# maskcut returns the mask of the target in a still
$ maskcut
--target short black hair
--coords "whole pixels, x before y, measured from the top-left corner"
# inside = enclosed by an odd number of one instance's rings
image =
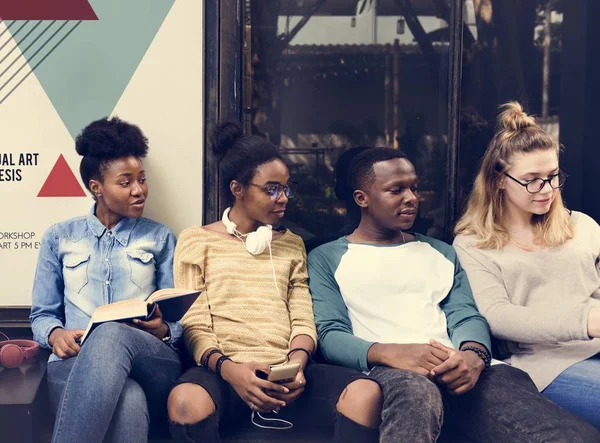
[[[344,151],[338,158],[335,165],[335,180],[334,193],[338,199],[347,203],[354,203],[353,192],[350,188],[349,183],[349,169],[352,162],[357,155],[369,149],[369,146],[360,146],[356,147],[353,147]]]
[[[124,121],[116,117],[110,118],[106,117],[95,121],[87,125],[77,137],[75,142],[77,153],[83,157],[80,164],[80,175],[87,189],[91,191],[89,185],[91,179],[102,181],[104,171],[110,162],[119,158],[133,156],[143,159],[148,153],[148,141],[138,126]]]
[[[373,165],[380,162],[395,159],[407,159],[406,153],[392,148],[378,147],[368,149],[357,155],[352,161],[350,165],[348,178],[350,188],[353,192],[360,189],[364,189],[370,185],[375,179]]]
[[[213,151],[220,159],[221,182],[222,190],[227,196],[229,204],[233,203],[234,198],[229,189],[230,183],[234,180],[245,186],[249,184],[256,173],[258,167],[274,160],[283,160],[279,152],[271,142],[264,138],[252,135],[244,135],[241,126],[234,122],[225,122],[218,126],[214,136]]]

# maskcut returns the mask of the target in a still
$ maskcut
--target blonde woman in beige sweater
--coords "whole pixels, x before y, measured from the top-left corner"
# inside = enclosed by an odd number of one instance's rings
[[[559,168],[559,145],[515,102],[503,105],[503,112],[499,115],[497,131],[485,154],[464,214],[457,224],[454,245],[461,263],[466,271],[479,309],[489,322],[493,335],[500,340],[500,348],[506,352],[507,362],[528,372],[542,393],[561,406],[600,428],[600,333],[600,226],[587,215],[566,209],[560,196],[567,175]]]
[[[357,370],[312,363],[310,358],[316,347],[317,340],[310,293],[307,282],[306,254],[302,240],[288,230],[276,231],[271,228],[283,218],[288,200],[294,195],[295,183],[291,182],[288,169],[273,145],[263,138],[243,135],[238,124],[226,123],[217,132],[214,150],[221,158],[222,191],[229,196],[231,204],[220,221],[201,227],[189,228],[181,234],[175,254],[174,273],[176,286],[201,289],[203,293],[182,321],[186,343],[196,365],[184,373],[170,394],[168,405],[172,435],[177,442],[220,442],[219,431],[249,419],[261,426],[275,426],[255,413],[279,412],[277,418],[302,427],[330,427],[333,431],[333,442],[377,442],[382,399],[380,386]],[[277,385],[260,377],[269,374],[271,365],[297,362],[301,368],[293,381]]]

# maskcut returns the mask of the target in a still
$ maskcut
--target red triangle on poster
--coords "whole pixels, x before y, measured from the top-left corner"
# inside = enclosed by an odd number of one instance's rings
[[[82,188],[62,154],[61,153],[55,164],[38,194],[37,197],[84,197],[87,195]]]

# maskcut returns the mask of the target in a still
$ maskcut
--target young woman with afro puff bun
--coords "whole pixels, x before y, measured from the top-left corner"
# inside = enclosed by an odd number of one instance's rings
[[[169,389],[181,372],[180,358],[172,345],[180,339],[182,332],[180,324],[164,322],[159,308],[148,321],[135,320],[133,325],[111,322],[100,325],[80,347],[78,342],[96,307],[123,300],[144,299],[155,290],[173,286],[173,255],[176,237],[166,226],[142,217],[148,193],[148,183],[142,161],[148,150],[147,139],[138,127],[114,117],[101,119],[88,125],[76,139],[76,150],[82,157],[80,169],[82,179],[95,201],[88,214],[55,224],[48,229],[43,237],[34,281],[31,316],[34,338],[41,346],[52,350],[47,372],[51,405],[56,411],[53,443],[87,442],[147,442],[150,421],[166,420],[166,403]]]
[[[196,364],[182,375],[169,396],[168,407],[172,437],[177,442],[217,443],[221,441],[221,431],[251,420],[256,426],[269,428],[294,425],[299,428],[327,428],[331,433],[333,442],[374,443],[378,441],[378,428],[382,397],[379,385],[357,370],[315,363],[310,358],[316,348],[317,338],[308,281],[305,249],[301,238],[289,231],[271,228],[283,218],[288,200],[294,196],[295,185],[277,149],[264,138],[244,135],[237,123],[224,123],[217,129],[213,150],[220,158],[222,192],[228,196],[230,206],[219,221],[207,225],[188,228],[182,232],[175,254],[174,265],[176,286],[200,289],[204,292],[182,319],[186,345]],[[289,363],[297,365],[299,371],[282,385],[266,380],[273,367]],[[266,441],[274,431],[266,429],[261,434]]]

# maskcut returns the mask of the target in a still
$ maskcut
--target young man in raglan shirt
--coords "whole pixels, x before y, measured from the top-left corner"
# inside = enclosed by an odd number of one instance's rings
[[[350,165],[349,180],[356,204],[361,208],[361,222],[352,234],[317,248],[309,254],[309,275],[321,352],[329,362],[367,372],[381,385],[384,397],[380,442],[435,442],[445,423],[477,442],[600,442],[600,435],[593,426],[567,413],[541,395],[526,373],[504,364],[490,366],[491,348],[488,324],[475,305],[467,278],[451,246],[435,239],[408,231],[414,222],[418,207],[417,176],[414,167],[402,152],[387,148],[372,148],[358,155]]]

